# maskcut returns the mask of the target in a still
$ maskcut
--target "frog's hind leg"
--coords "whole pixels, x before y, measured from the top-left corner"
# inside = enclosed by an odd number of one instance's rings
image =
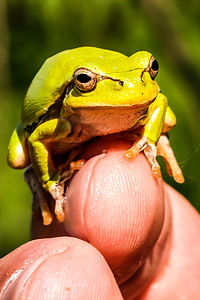
[[[64,208],[63,210],[64,196],[63,192],[64,190],[63,185],[59,183],[60,176],[60,172],[54,164],[51,153],[50,144],[58,141],[65,138],[71,132],[71,127],[68,121],[64,119],[51,119],[39,125],[30,136],[28,140],[29,149],[31,161],[34,171],[42,186],[45,190],[51,194],[55,201],[55,213],[59,221],[62,222],[64,221]]]
[[[39,204],[41,211],[44,225],[50,225],[52,222],[53,218],[51,212],[49,208],[48,201],[49,194],[43,189],[34,172],[32,167],[31,166],[27,168],[24,174],[25,181],[26,181],[30,188],[32,192],[34,198],[33,205],[33,212],[34,210],[34,204],[37,203]]]
[[[182,183],[184,182],[184,178],[181,170],[178,164],[173,151],[171,147],[168,139],[166,135],[161,135],[160,137],[157,145],[158,155],[161,155],[164,159],[166,163],[167,167],[167,171],[170,176],[174,176],[173,177],[177,183]]]

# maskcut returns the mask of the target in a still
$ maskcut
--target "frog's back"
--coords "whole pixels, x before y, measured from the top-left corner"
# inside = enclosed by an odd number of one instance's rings
[[[107,74],[115,72],[122,69],[124,64],[125,69],[127,66],[127,59],[128,57],[120,53],[103,49],[91,47],[82,47],[68,50],[59,53],[47,59],[34,78],[26,94],[22,111],[22,123],[24,127],[38,121],[39,117],[44,114],[48,109],[64,92],[69,82],[72,80],[75,69],[82,67],[93,69],[94,72],[105,73]]]

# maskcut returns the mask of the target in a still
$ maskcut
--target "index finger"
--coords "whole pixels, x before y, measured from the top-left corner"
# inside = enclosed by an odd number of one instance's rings
[[[124,151],[130,146],[128,141],[122,140],[116,140],[112,141],[100,139],[87,148],[87,153],[104,153],[95,156],[88,160],[84,167],[76,174],[68,186],[65,206],[66,218],[61,231],[61,225],[53,227],[59,230],[60,234],[64,234],[64,230],[70,235],[88,241],[94,246],[103,254],[113,271],[119,283],[125,281],[136,272],[143,263],[151,251],[157,240],[161,232],[165,215],[165,210],[162,180],[155,179],[152,175],[151,169],[147,161],[143,155],[139,155],[135,160],[131,161],[126,160],[123,156]]]

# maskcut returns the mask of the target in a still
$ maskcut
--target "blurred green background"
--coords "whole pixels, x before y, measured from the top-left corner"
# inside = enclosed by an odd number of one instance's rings
[[[70,1],[56,0],[0,0],[0,118],[1,122],[0,143],[0,250],[2,256],[29,239],[31,208],[31,194],[23,180],[23,171],[9,169],[6,162],[7,145],[12,131],[20,119],[20,109],[26,90],[35,74],[47,57],[63,50],[85,45],[89,45],[119,51],[125,54],[129,55],[138,50],[148,50],[156,57],[160,65],[160,71],[158,79],[162,91],[168,98],[170,104],[177,116],[178,124],[171,132],[170,137],[174,151],[186,178],[185,184],[179,185],[175,183],[163,171],[165,180],[187,197],[196,208],[200,210],[200,177],[199,173],[200,161],[199,105],[200,91],[200,42],[199,38],[200,20],[200,0],[187,1],[181,0],[89,0],[85,1],[77,0]]]

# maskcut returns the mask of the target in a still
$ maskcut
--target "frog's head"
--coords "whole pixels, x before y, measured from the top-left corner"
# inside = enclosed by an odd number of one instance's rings
[[[23,126],[32,124],[40,119],[48,111],[50,107],[58,102],[57,100],[62,99],[62,115],[66,114],[70,107],[93,107],[116,106],[131,106],[146,105],[155,99],[160,89],[154,79],[158,72],[158,62],[153,58],[151,53],[144,51],[139,51],[129,57],[117,52],[91,47],[81,47],[79,48],[64,51],[46,60],[42,67],[36,75],[26,95],[22,112],[22,122]]]
[[[68,89],[66,96],[63,103],[63,109],[68,106],[73,107],[91,107],[114,106],[135,106],[147,104],[154,100],[160,90],[158,85],[154,79],[158,73],[158,63],[151,53],[144,51],[140,51],[129,57],[116,52],[100,49],[96,49],[94,52],[87,56],[87,60],[81,55],[73,73],[73,77]]]

